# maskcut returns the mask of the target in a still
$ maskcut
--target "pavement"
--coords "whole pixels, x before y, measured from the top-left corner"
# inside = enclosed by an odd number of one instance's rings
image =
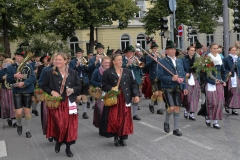
[[[87,113],[90,119],[82,119],[81,106],[79,106],[79,115],[78,138],[75,144],[70,147],[74,155],[71,159],[74,160],[240,160],[240,116],[234,116],[223,111],[223,120],[218,122],[222,129],[218,130],[211,127],[207,127],[205,123],[204,117],[195,115],[196,121],[184,119],[183,114],[183,108],[181,109],[181,113],[179,126],[183,136],[179,137],[172,135],[173,123],[173,117],[170,118],[170,126],[171,132],[167,134],[163,130],[163,126],[165,115],[160,115],[156,114],[157,106],[155,106],[155,112],[154,114],[149,111],[148,106],[149,100],[141,98],[140,106],[141,110],[138,111],[138,115],[141,117],[142,121],[134,121],[134,134],[129,136],[126,147],[114,147],[113,138],[107,138],[99,136],[98,129],[94,127],[92,123],[93,115],[93,110],[88,108]],[[65,153],[65,146],[63,144],[59,153],[55,153],[54,148],[56,142],[49,142],[42,133],[40,115],[37,118],[34,114],[32,120],[30,127],[32,138],[26,138],[24,128],[23,129],[23,133],[20,137],[15,128],[7,126],[6,120],[0,119],[0,160],[65,160],[69,159]],[[40,106],[38,106],[38,111],[40,111]],[[6,126],[3,128],[3,123]]]

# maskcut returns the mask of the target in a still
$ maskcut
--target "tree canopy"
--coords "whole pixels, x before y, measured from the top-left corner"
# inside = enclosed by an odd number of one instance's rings
[[[217,23],[217,21],[222,14],[222,0],[176,0],[177,4],[176,15],[176,22],[177,26],[181,24],[182,23],[186,25],[190,25],[196,27],[196,30],[201,33],[211,33],[215,30]],[[158,20],[159,18],[168,16],[172,13],[169,7],[169,3],[168,0],[149,0],[151,4],[155,5],[147,11],[145,17],[141,20],[144,24],[145,22],[144,28],[146,32],[146,34],[150,35],[151,34],[156,34],[156,31],[160,30],[159,29],[159,24],[160,24]]]

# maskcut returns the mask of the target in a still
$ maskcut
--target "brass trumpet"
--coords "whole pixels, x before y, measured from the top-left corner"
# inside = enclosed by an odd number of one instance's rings
[[[131,58],[133,62],[132,64],[135,66],[139,66],[138,67],[142,68],[146,65],[144,63],[139,60],[136,56],[134,56]]]
[[[99,56],[100,54],[102,58],[103,57],[107,56],[106,53],[103,52],[98,54]]]
[[[83,57],[79,57],[81,58],[77,58],[77,59],[80,63],[81,64],[85,66],[88,65],[88,61]]]

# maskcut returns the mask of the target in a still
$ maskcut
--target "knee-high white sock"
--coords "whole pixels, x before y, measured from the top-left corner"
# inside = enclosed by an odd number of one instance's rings
[[[25,116],[25,123],[26,129],[25,129],[27,133],[29,130],[29,126],[31,122],[31,118],[32,120],[31,116]]]
[[[32,101],[32,110],[37,110],[37,103],[36,103]]]

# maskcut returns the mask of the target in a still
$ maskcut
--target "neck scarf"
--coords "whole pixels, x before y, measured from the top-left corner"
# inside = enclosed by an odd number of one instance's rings
[[[216,58],[213,54],[209,53],[208,55],[211,59],[213,61],[214,65],[222,65],[222,60],[220,55],[218,54],[217,53]]]
[[[99,69],[100,74],[103,75],[104,70],[102,66],[100,66]]]
[[[235,55],[229,54],[229,56],[231,56],[233,60],[234,63],[237,61],[238,57],[239,56]]]

